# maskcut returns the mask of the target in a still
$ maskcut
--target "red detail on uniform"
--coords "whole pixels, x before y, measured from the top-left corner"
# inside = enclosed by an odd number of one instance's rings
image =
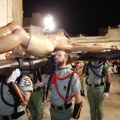
[[[55,84],[56,79],[60,80],[64,80],[68,78],[76,72],[77,71],[74,71],[72,72],[66,76],[62,78],[59,77],[59,75],[58,77],[56,73],[53,73],[51,77],[50,83],[53,84]]]
[[[54,72],[51,77],[50,84],[55,84],[56,78],[54,74]]]
[[[57,87],[56,83],[56,79],[61,80],[65,80],[71,76],[75,73],[77,72],[75,71],[74,71],[72,72],[66,76],[62,78],[59,77],[59,75],[58,77],[56,73],[53,73],[51,77],[50,84],[55,84],[55,87],[57,92],[60,97],[61,98],[65,101],[69,101],[75,96],[73,95],[69,98],[64,98],[60,93]]]
[[[64,98],[60,93],[58,89],[56,83],[55,86],[57,92],[61,99],[63,99],[65,101],[69,101],[75,96],[73,95],[69,98]]]
[[[68,78],[75,73],[77,72],[75,71],[72,72],[66,76],[62,78],[59,77],[59,75],[58,77],[56,73],[53,73],[51,79],[51,81],[53,80],[52,79],[56,79],[55,80],[52,81],[54,81],[57,79],[60,80],[64,80]],[[53,76],[54,76],[55,77],[53,77]]]

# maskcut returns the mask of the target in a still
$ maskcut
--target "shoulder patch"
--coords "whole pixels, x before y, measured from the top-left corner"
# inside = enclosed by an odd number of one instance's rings
[[[23,83],[25,87],[29,87],[31,84],[31,83],[30,79],[24,80],[24,83]]]
[[[31,80],[28,76],[24,76],[24,82],[23,83],[25,87],[29,87],[31,84]]]

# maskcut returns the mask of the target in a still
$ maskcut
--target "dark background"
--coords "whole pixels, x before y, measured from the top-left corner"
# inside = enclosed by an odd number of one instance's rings
[[[31,17],[32,13],[35,12],[41,12],[39,13],[43,16],[49,14],[53,15],[54,19],[57,23],[57,28],[62,28],[66,30],[69,34],[73,35],[77,35],[80,33],[92,36],[99,35],[99,28],[102,28],[110,26],[117,26],[120,22],[120,7],[119,0],[23,0],[23,3],[24,17]]]

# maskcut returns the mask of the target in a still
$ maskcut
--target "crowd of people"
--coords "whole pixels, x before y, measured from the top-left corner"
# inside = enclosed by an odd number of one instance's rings
[[[120,60],[115,60],[111,61],[110,67],[111,69],[111,73],[118,74],[120,74]]]
[[[29,109],[32,119],[33,120],[42,120],[43,116],[43,110],[42,106],[43,98],[43,86],[47,85],[47,87],[49,83],[50,87],[50,100],[51,106],[50,110],[51,120],[56,120],[61,118],[58,117],[62,115],[61,120],[65,119],[68,120],[74,120],[79,118],[82,106],[82,103],[80,91],[80,84],[79,77],[76,72],[75,72],[68,67],[66,67],[66,64],[68,60],[68,55],[65,51],[61,50],[57,50],[59,51],[56,51],[54,59],[56,68],[54,72],[50,74],[43,76],[40,73],[36,72],[38,70],[34,70],[32,74],[28,74],[24,76],[24,79],[20,78],[19,82],[17,82],[17,77],[18,79],[22,75],[22,71],[18,70],[20,69],[15,69],[8,77],[7,75],[6,83],[4,83],[7,89],[3,89],[4,90],[0,93],[4,95],[4,91],[8,92],[11,88],[10,95],[12,95],[8,97],[14,97],[10,100],[14,99],[13,103],[17,102],[16,101],[15,97],[19,99],[20,99],[19,105],[25,109],[22,109],[23,114],[21,114],[21,108],[19,111],[19,106],[16,109],[16,111],[14,110],[15,108],[10,106],[8,106],[8,107],[11,112],[7,111],[2,112],[3,106],[1,103],[0,115],[1,114],[3,118],[3,120],[10,120],[14,119],[19,120],[28,120],[27,115],[25,110]],[[23,57],[20,53],[16,52],[12,53],[7,53],[5,56],[8,61],[11,57],[12,59],[19,58],[23,58]],[[1,96],[0,102],[4,104],[4,106],[6,106],[11,103],[8,101],[7,105],[6,102],[7,100],[4,101]],[[75,102],[73,105],[72,100],[73,96],[75,98]],[[10,84],[8,83],[13,84],[12,87],[8,85]],[[30,85],[26,85],[27,83],[28,81]],[[16,85],[18,85],[18,88],[16,88]],[[12,117],[16,115],[16,118]],[[22,91],[17,91],[19,89]],[[30,55],[31,60],[33,56],[31,57]],[[23,90],[24,91],[26,92],[24,94]],[[57,87],[56,85],[57,82]],[[28,97],[26,96],[29,95]],[[2,89],[2,85],[1,88]]]
[[[66,52],[62,50],[58,50],[55,54],[54,60],[56,67],[55,71],[51,74],[44,74],[42,75],[35,70],[32,74],[27,75],[23,75],[23,82],[21,81],[19,85],[16,81],[17,78],[22,75],[22,71],[21,73],[19,69],[14,70],[11,74],[12,75],[7,76],[6,82],[2,83],[6,85],[7,85],[7,90],[11,89],[11,87],[13,91],[15,88],[8,85],[13,82],[19,86],[22,90],[21,94],[23,97],[23,101],[19,103],[19,106],[23,106],[20,108],[23,108],[24,114],[18,115],[17,116],[16,120],[22,119],[27,120],[28,120],[28,117],[26,113],[28,109],[29,110],[31,115],[32,120],[42,120],[43,116],[43,103],[46,97],[45,92],[46,94],[47,87],[45,87],[50,85],[50,101],[51,105],[50,110],[51,120],[60,120],[59,116],[62,116],[61,120],[65,119],[68,120],[75,120],[79,119],[80,113],[82,107],[82,103],[81,96],[85,97],[86,96],[87,96],[90,107],[91,120],[97,120],[95,119],[103,120],[103,101],[106,96],[107,98],[109,94],[110,84],[110,71],[115,69],[113,69],[116,65],[119,66],[119,62],[115,61],[108,62],[94,61],[90,61],[86,62],[82,61],[75,61],[75,62],[71,64],[71,68],[66,65],[68,58],[68,56]],[[12,111],[9,113],[2,111],[3,105],[7,106],[2,97],[1,98],[0,103],[2,103],[0,108],[0,114],[2,115],[3,119],[4,120],[12,120],[16,114],[13,108],[11,110],[11,106],[8,108]],[[7,60],[11,59],[15,59],[16,57],[23,58],[23,57],[24,56],[19,53],[16,52],[12,53],[6,53],[6,55],[5,56]],[[30,82],[31,86],[21,86],[26,79]],[[72,100],[73,96],[75,98],[75,102],[73,106]],[[16,95],[20,99],[19,95],[11,93],[12,96]],[[25,105],[25,103],[24,103],[27,96],[28,93],[28,97]],[[29,58],[35,58],[31,54]],[[16,100],[13,96],[12,100]],[[118,66],[115,71],[118,71]],[[72,80],[69,84],[68,80],[69,82],[72,78]],[[23,91],[25,91],[24,94],[23,93],[22,95]],[[87,89],[86,91],[86,87],[87,85]],[[3,92],[4,94],[4,90],[3,88]],[[5,94],[5,98],[7,97]],[[106,88],[105,86],[106,83]]]

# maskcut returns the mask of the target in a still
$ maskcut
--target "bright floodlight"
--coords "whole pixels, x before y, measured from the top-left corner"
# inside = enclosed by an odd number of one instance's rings
[[[53,17],[50,15],[48,15],[44,20],[45,27],[43,31],[48,31],[46,32],[51,31],[55,28],[55,26],[53,21]]]

